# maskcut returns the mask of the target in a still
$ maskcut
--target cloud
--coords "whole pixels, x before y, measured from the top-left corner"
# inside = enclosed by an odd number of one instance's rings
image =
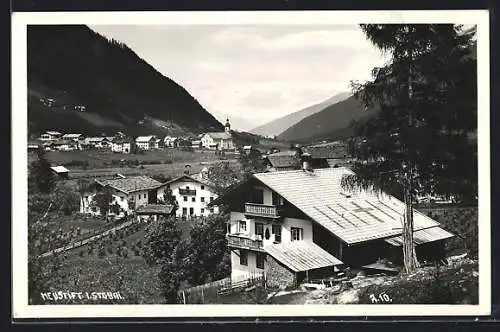
[[[384,61],[379,51],[370,44],[356,25],[326,25],[310,26],[274,25],[252,26],[102,26],[92,27],[96,31],[124,42],[158,70],[186,88],[207,110],[235,116],[244,116],[260,124],[324,100],[340,92],[349,91],[349,80],[368,80],[373,67],[381,65]]]

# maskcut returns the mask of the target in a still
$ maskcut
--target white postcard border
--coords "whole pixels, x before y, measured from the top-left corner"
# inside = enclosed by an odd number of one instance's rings
[[[430,11],[310,11],[222,12],[75,12],[13,13],[12,18],[12,212],[12,294],[13,318],[78,318],[82,317],[109,318],[144,317],[273,317],[279,316],[296,317],[341,316],[472,316],[489,315],[491,311],[490,163],[490,133],[489,116],[490,112],[489,45],[489,12],[485,10],[435,10]],[[164,25],[211,24],[216,25],[275,24],[305,25],[310,24],[355,24],[366,23],[442,23],[477,24],[478,58],[478,155],[479,161],[479,305],[240,305],[28,305],[27,276],[27,152],[27,63],[26,27],[31,24],[144,25]]]

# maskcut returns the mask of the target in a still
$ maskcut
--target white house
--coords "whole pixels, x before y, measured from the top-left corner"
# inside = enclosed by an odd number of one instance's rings
[[[201,148],[201,140],[192,140],[191,142],[191,146],[193,149],[197,149]]]
[[[282,287],[295,286],[307,280],[332,277],[338,268],[346,265],[364,269],[372,269],[381,258],[387,259],[397,265],[402,263],[401,238],[402,231],[401,224],[406,204],[391,196],[362,191],[347,192],[340,185],[343,176],[353,172],[343,167],[335,168],[311,169],[308,162],[304,161],[304,169],[256,174],[212,203],[213,205],[225,203],[231,211],[228,223],[227,238],[231,253],[232,277],[240,277],[256,273],[265,273],[268,284]],[[444,241],[453,235],[440,227],[439,223],[416,211],[414,217],[414,236],[417,254],[420,260],[438,261],[444,257]]]
[[[132,147],[133,141],[125,138],[115,138],[111,144],[111,150],[112,152],[123,153],[130,153]]]
[[[156,137],[152,135],[148,135],[150,136],[140,136],[135,139],[135,142],[138,147],[143,150],[150,150],[154,148],[156,140]]]
[[[201,140],[201,144],[203,148],[214,150],[234,150],[235,147],[233,142],[229,120],[227,119],[225,126],[225,132],[216,132],[206,133],[202,135]]]
[[[213,184],[208,180],[208,169],[205,168],[199,175],[194,176],[187,174],[185,174],[164,184],[158,191],[158,196],[161,201],[165,192],[168,188],[172,191],[172,195],[176,198],[178,204],[178,208],[176,212],[176,217],[190,218],[194,217],[207,216],[213,213],[218,213],[219,211],[217,206],[208,206],[206,205],[215,200],[218,196],[215,191]]]
[[[133,176],[131,177],[121,177],[116,179],[102,180],[95,180],[95,182],[83,196],[80,205],[80,212],[95,215],[100,215],[99,209],[94,202],[95,195],[107,187],[111,190],[112,198],[112,204],[117,204],[120,210],[119,215],[123,215],[135,210],[136,208],[150,204],[156,204],[158,200],[158,194],[157,189],[163,184],[147,176]]]
[[[60,132],[55,131],[46,131],[40,136],[40,140],[47,141],[60,139],[62,135]]]
[[[163,140],[163,144],[165,148],[171,148],[175,147],[175,142],[177,138],[175,137],[170,136],[166,136]]]

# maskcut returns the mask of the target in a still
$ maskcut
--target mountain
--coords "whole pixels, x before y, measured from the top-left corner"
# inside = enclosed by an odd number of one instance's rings
[[[44,130],[75,131],[89,134],[112,133],[116,130],[126,130],[131,136],[149,133],[163,134],[170,133],[195,133],[224,130],[222,124],[203,108],[196,99],[177,83],[161,74],[124,44],[114,40],[109,40],[83,25],[74,25],[42,26],[30,25],[27,32],[28,42],[28,106],[29,130],[32,135]],[[74,108],[79,105],[85,106],[85,112]]]
[[[289,128],[278,136],[279,139],[298,142],[306,142],[319,141],[325,139],[332,139],[354,135],[354,129],[351,125],[354,121],[361,123],[367,120],[372,116],[376,114],[376,108],[371,108],[365,109],[360,101],[351,96],[347,99],[329,106],[318,112],[302,120]]]
[[[278,135],[305,118],[322,110],[330,105],[334,104],[340,101],[344,100],[350,96],[350,93],[344,92],[336,95],[320,103],[313,105],[280,118],[274,120],[251,130],[252,133],[263,135],[265,136],[270,135]]]

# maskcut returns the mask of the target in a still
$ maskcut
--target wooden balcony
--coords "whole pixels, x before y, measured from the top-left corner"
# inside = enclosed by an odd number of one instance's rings
[[[185,189],[179,188],[179,194],[181,195],[192,196],[196,196],[196,190],[192,189]]]
[[[273,205],[269,205],[250,203],[245,203],[245,215],[248,216],[271,218],[276,219],[280,218],[279,210],[277,206]]]
[[[228,246],[232,248],[244,249],[258,251],[263,251],[263,241],[261,240],[256,239],[252,239],[235,234],[226,234],[226,237],[228,242]]]

